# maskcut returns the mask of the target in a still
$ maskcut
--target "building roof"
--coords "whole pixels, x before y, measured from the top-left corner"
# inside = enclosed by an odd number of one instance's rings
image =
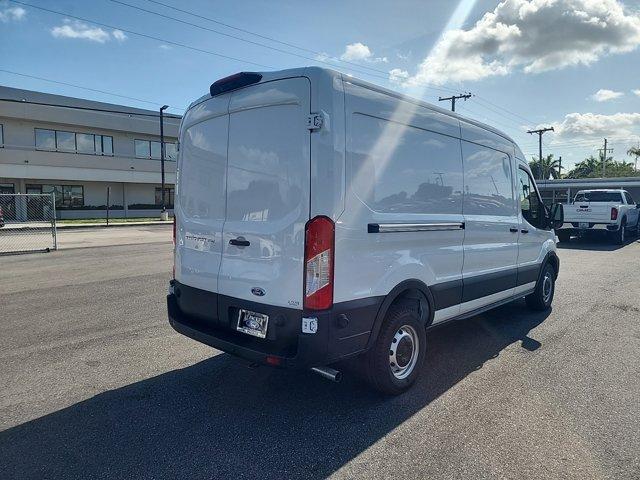
[[[116,111],[124,113],[155,116],[159,116],[159,111],[136,108],[123,105],[102,102],[35,91],[27,90],[4,86],[0,86],[0,101],[4,100],[24,102],[26,103],[31,102],[38,104],[61,106],[78,107],[90,109]],[[165,118],[170,118],[181,119],[181,115],[165,114]]]
[[[537,180],[536,183],[540,189],[567,188],[587,188],[600,189],[609,188],[618,190],[622,188],[631,186],[635,187],[640,186],[640,176],[636,177],[625,177],[603,178],[566,179]]]

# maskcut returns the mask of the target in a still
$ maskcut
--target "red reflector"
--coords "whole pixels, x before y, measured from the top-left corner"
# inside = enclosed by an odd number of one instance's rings
[[[327,217],[318,216],[308,222],[305,231],[305,264],[304,287],[304,309],[321,310],[330,308],[333,303],[333,290],[335,227],[333,221]]]
[[[611,209],[611,220],[617,220],[618,212],[617,208],[613,207]]]
[[[210,93],[212,97],[223,93],[241,88],[259,82],[262,78],[261,74],[250,72],[241,72],[216,81],[210,87]]]
[[[268,355],[267,357],[266,355],[266,363],[273,366],[277,366],[281,365],[282,361],[281,357],[273,356]]]

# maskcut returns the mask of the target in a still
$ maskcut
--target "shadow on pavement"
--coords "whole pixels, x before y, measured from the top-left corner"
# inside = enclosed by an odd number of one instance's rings
[[[323,478],[340,468],[485,363],[495,357],[508,345],[520,340],[522,349],[533,352],[541,344],[527,335],[550,314],[532,313],[520,301],[473,318],[434,329],[429,334],[426,367],[418,383],[406,394],[393,398],[377,395],[349,374],[341,384],[333,384],[311,373],[276,370],[265,367],[251,370],[238,360],[223,354],[182,369],[173,371],[107,392],[0,433],[0,469],[4,478]]]
[[[557,244],[559,249],[587,250],[598,251],[613,251],[621,249],[630,244],[635,243],[640,241],[634,237],[631,238],[627,237],[625,243],[621,245],[615,244],[606,234],[598,235],[592,233],[583,237],[572,237],[570,241]],[[599,234],[604,232],[595,232]]]

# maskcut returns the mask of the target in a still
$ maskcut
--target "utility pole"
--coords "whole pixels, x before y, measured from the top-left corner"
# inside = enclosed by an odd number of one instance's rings
[[[607,153],[611,152],[612,154],[613,150],[614,149],[608,149],[607,146],[608,141],[607,138],[604,138],[604,148],[597,151],[601,152],[602,158],[602,177],[606,179],[606,161]]]
[[[451,100],[451,109],[454,113],[455,111],[455,105],[456,99],[464,99],[462,100],[466,101],[466,99],[471,98],[472,94],[469,92],[465,94],[455,95],[448,97],[439,97],[438,100],[441,101],[447,101]]]
[[[161,201],[162,205],[161,212],[161,219],[166,221],[168,217],[166,212],[165,193],[165,151],[164,132],[163,119],[164,121],[163,112],[170,106],[165,105],[160,108],[160,131],[161,153]]]
[[[543,180],[544,178],[543,170],[542,149],[542,136],[545,132],[550,131],[554,131],[554,127],[548,127],[535,130],[530,130],[526,133],[532,134],[536,133],[539,137],[539,152],[540,172],[540,179]]]
[[[561,178],[562,162],[562,156],[559,156],[558,176],[559,180]]]

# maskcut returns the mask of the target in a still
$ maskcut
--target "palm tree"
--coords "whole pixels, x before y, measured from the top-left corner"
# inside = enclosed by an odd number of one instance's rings
[[[635,156],[635,164],[634,169],[637,170],[637,167],[638,157],[640,157],[640,146],[635,146],[637,147],[632,147],[627,150],[627,154],[630,156]]]
[[[541,165],[538,157],[532,157],[532,160],[529,164],[535,179],[542,179],[546,180],[550,178],[556,179],[560,178],[560,162],[553,159],[553,154],[551,154],[542,158],[542,176],[541,173]]]

